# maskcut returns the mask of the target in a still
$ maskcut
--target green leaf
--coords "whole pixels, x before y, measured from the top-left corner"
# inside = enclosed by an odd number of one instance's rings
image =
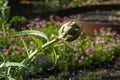
[[[25,65],[21,63],[13,62],[5,62],[7,63],[3,63],[0,65],[0,69],[1,68],[5,66],[8,67],[12,66],[25,67]]]
[[[46,34],[40,31],[36,30],[26,30],[18,32],[17,33],[11,36],[11,37],[24,35],[34,35],[39,36],[46,39],[48,42],[48,38]]]
[[[21,67],[25,67],[25,65],[21,63],[13,62],[6,62],[5,66],[6,64],[6,67],[14,66]]]
[[[51,70],[55,68],[57,61],[58,58],[56,49],[52,46],[51,45],[52,50],[53,50],[51,54],[52,61],[54,62],[53,66],[47,70]]]
[[[7,75],[7,79],[10,80],[16,80],[16,79],[11,77],[11,75]]]
[[[40,49],[42,45],[42,41],[40,39],[33,36],[31,36],[32,40],[37,44]]]
[[[0,80],[2,80],[3,77],[7,77],[6,76],[4,73],[0,73]]]
[[[0,68],[4,67],[5,65],[5,63],[1,63],[3,64],[0,64]]]
[[[10,21],[10,23],[19,22],[23,23],[27,22],[27,19],[25,17],[21,16],[14,16]]]
[[[0,55],[2,58],[4,63],[6,61],[4,56],[1,52],[0,50]]]
[[[10,76],[8,76],[8,79],[11,80],[15,80],[15,78],[13,78]]]
[[[27,45],[22,37],[21,38],[26,51],[27,55],[28,57],[29,55],[29,51]]]

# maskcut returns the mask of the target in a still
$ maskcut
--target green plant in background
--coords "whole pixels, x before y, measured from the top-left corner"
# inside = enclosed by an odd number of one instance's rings
[[[8,22],[7,21],[9,18],[9,14],[10,8],[11,7],[7,6],[8,2],[8,0],[1,0],[0,3],[0,21],[3,25]]]
[[[42,44],[41,40],[38,38],[34,38],[36,37],[31,36],[32,38],[35,42],[37,46],[36,46],[32,49],[29,50],[25,42],[24,41],[23,39],[23,43],[26,49],[27,55],[27,57],[19,63],[20,62],[9,62],[9,60],[5,58],[5,57],[1,52],[1,56],[3,60],[1,61],[3,61],[0,66],[2,75],[4,75],[2,76],[6,78],[4,79],[14,79],[11,77],[15,77],[16,79],[20,79],[20,78],[22,79],[20,75],[23,74],[24,71],[27,67],[33,60],[37,55],[38,54],[40,54],[40,52],[45,50],[50,47],[51,48],[53,49],[53,52],[55,56],[55,60],[57,59],[56,54],[56,52],[53,46],[51,45],[54,43],[59,41],[60,40],[72,41],[76,39],[79,35],[80,33],[80,29],[79,25],[78,25],[74,22],[69,22],[65,24],[64,24],[59,31],[59,36],[54,39],[50,41],[49,40],[45,33],[41,32],[42,31],[27,30],[19,32],[13,35],[13,36],[28,35],[36,35],[41,37],[45,39],[46,39],[47,42],[44,44]],[[14,67],[17,66],[17,68]],[[55,63],[56,65],[56,62]]]
[[[70,43],[64,43],[60,42],[59,45],[56,45],[57,51],[58,49],[59,59],[57,65],[58,68],[59,66],[59,69],[63,70],[67,70],[67,71],[71,70],[72,67],[74,71],[75,68],[77,68],[85,66],[90,66],[90,65],[94,66],[97,65],[97,66],[105,62],[109,62],[112,61],[115,56],[120,54],[119,49],[120,49],[119,46],[120,48],[120,43],[119,38],[120,40],[119,34],[117,34],[113,32],[110,31],[110,29],[104,30],[106,29],[102,28],[100,29],[100,33],[95,33],[95,35],[93,36],[89,36],[85,34],[81,33],[81,37],[79,38],[74,42],[74,41]]]
[[[28,21],[25,17],[21,16],[13,16],[11,20],[9,21],[10,27],[15,29],[18,30],[22,30],[26,28],[27,27],[25,27]]]
[[[6,31],[5,28],[6,30],[5,25],[6,24],[9,18],[10,7],[8,5],[7,7],[8,1],[9,0],[1,0],[0,3],[0,29],[2,29],[4,34],[3,34],[5,38],[6,36]]]
[[[82,6],[91,1],[92,0],[73,0],[72,3],[77,6]]]
[[[48,14],[46,16],[50,13],[45,13],[49,11],[55,12],[54,11],[59,9],[60,5],[59,4],[59,0],[53,0],[55,1],[51,0],[40,0],[38,4],[34,5],[37,10],[37,11],[41,12],[45,12],[43,13]]]
[[[14,25],[11,25],[16,22],[23,23],[25,23],[27,21],[24,17],[20,16],[16,16],[12,17],[11,21],[9,17],[10,12],[10,8],[11,7],[7,6],[8,2],[8,0],[1,0],[0,3],[0,39],[1,37],[0,44],[0,51],[8,57],[6,58],[11,58],[11,60],[15,59],[10,57],[12,56],[20,53],[22,53],[22,51],[18,51],[21,47],[21,50],[25,49],[23,47],[22,49],[21,42],[19,42],[15,41],[19,39],[18,37],[17,37],[13,39],[10,39],[10,35],[14,33],[15,31],[16,33],[15,29],[9,28]],[[21,28],[23,27],[21,26],[20,26]],[[10,53],[11,51],[11,55]],[[17,59],[17,56],[16,57]]]

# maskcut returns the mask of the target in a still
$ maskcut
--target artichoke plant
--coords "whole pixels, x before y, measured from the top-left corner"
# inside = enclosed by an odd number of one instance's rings
[[[67,41],[73,41],[79,37],[80,33],[80,26],[75,22],[68,22],[64,24],[63,24],[59,31],[59,38]]]

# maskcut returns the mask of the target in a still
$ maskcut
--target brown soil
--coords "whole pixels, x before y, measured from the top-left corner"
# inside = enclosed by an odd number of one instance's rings
[[[96,76],[100,78],[100,80],[120,80],[120,56],[116,56],[118,57],[115,57],[113,61],[109,63],[103,63],[100,67],[96,68],[90,68],[91,70],[88,69],[87,71],[90,72]]]
[[[111,61],[113,62],[106,62],[98,66],[97,64],[97,66],[85,67],[77,69],[75,69],[71,70],[69,74],[67,76],[65,72],[64,74],[63,72],[62,77],[61,74],[62,73],[58,73],[59,71],[44,73],[44,75],[38,75],[35,77],[34,75],[34,79],[37,80],[49,80],[50,75],[52,75],[56,78],[53,80],[120,80],[120,55],[116,57]],[[30,80],[32,79],[27,79]],[[61,78],[59,77],[61,76]]]

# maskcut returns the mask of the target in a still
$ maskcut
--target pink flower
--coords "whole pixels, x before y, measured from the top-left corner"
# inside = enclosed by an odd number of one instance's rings
[[[21,50],[25,50],[24,46],[22,49],[21,47]]]
[[[63,24],[69,22],[69,20],[65,19],[63,20]]]
[[[40,18],[35,18],[34,21],[40,21]]]
[[[120,38],[120,34],[117,34],[116,37]]]
[[[104,32],[105,28],[101,27],[103,28],[100,28],[100,31],[101,33]]]
[[[61,22],[57,21],[56,24],[57,26],[61,26],[63,24]]]
[[[17,55],[21,53],[18,51],[15,52],[16,56]]]
[[[95,43],[97,44],[101,44],[105,43],[105,39],[104,38],[96,37],[96,39]]]
[[[85,52],[87,54],[89,54],[91,52],[95,52],[95,49],[93,48],[87,48]]]
[[[17,48],[15,47],[17,46],[12,45],[8,48],[13,49]]]
[[[9,41],[8,39],[8,44],[12,44],[13,40],[11,38]]]
[[[6,53],[8,50],[9,49],[3,48],[2,51],[4,53]]]
[[[81,16],[82,15],[78,14],[77,13],[76,18],[80,18]]]
[[[83,61],[81,59],[77,62],[82,63]]]
[[[117,43],[120,43],[120,40],[116,40]]]
[[[81,56],[80,59],[83,60],[86,58],[83,56]]]
[[[0,30],[0,35],[3,34],[2,30],[1,32]]]

